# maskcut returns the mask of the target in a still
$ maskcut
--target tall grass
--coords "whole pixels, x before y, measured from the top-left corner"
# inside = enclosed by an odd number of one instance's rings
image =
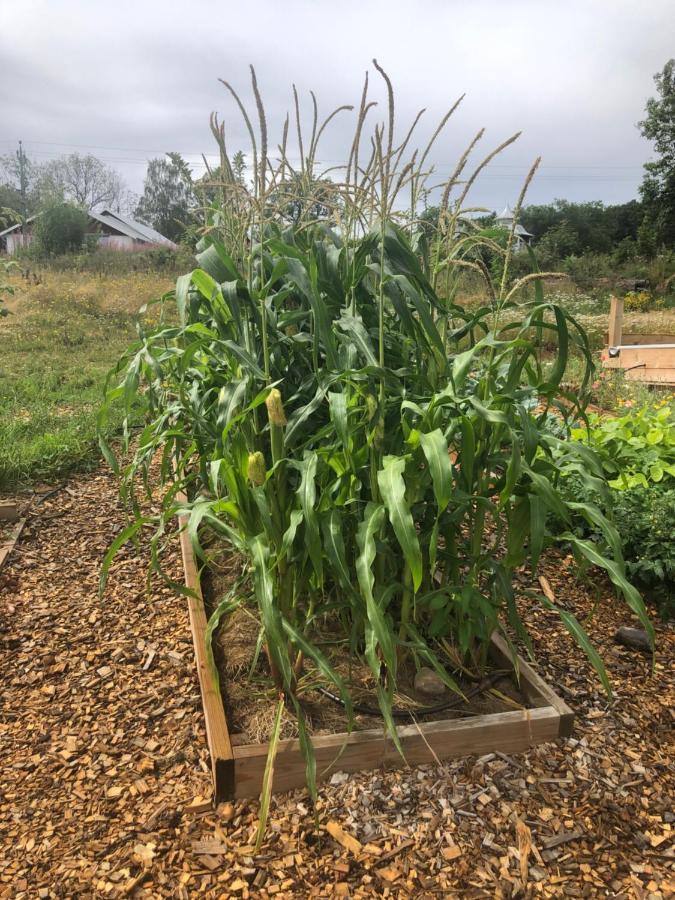
[[[138,275],[116,279],[47,273],[39,285],[29,283],[14,272],[8,280],[13,292],[8,298],[9,316],[0,318],[0,490],[9,490],[39,481],[52,482],[76,470],[89,469],[101,464],[97,436],[97,415],[109,370],[136,335],[137,309],[143,299],[154,297],[171,285],[167,278]],[[123,409],[116,409],[107,425],[110,434],[122,424]]]
[[[222,160],[212,179],[219,192],[194,270],[178,279],[175,294],[180,323],[145,333],[123,359],[103,412],[120,400],[130,416],[140,410],[147,421],[122,481],[137,516],[115,544],[132,537],[146,522],[136,501],[140,484],[150,491],[153,460],[160,459],[158,480],[164,489],[161,513],[155,519],[155,564],[166,527],[179,510],[176,493],[188,491],[189,531],[197,553],[205,559],[201,536],[214,533],[242,554],[250,567],[270,680],[297,715],[310,789],[315,790],[314,760],[297,684],[305,670],[312,668],[339,691],[351,722],[350,691],[325,654],[320,635],[327,622],[352,654],[367,661],[387,731],[398,744],[391,708],[402,662],[431,666],[454,689],[453,667],[481,668],[493,629],[528,639],[515,602],[512,573],[528,559],[534,568],[547,544],[564,542],[580,556],[604,568],[624,598],[649,629],[641,599],[625,578],[616,532],[595,506],[566,500],[558,489],[559,478],[572,471],[602,490],[603,470],[591,449],[555,438],[543,425],[552,407],[563,418],[583,416],[582,398],[561,388],[572,346],[585,358],[584,389],[592,368],[585,332],[561,306],[545,301],[538,271],[513,282],[509,276],[513,232],[503,248],[478,233],[467,214],[467,194],[481,171],[517,135],[492,148],[467,175],[483,131],[474,138],[441,191],[440,211],[431,236],[418,223],[420,200],[433,173],[429,161],[433,144],[460,101],[454,104],[426,144],[413,148],[417,119],[399,136],[391,80],[376,63],[387,93],[387,116],[367,133],[373,110],[366,78],[348,158],[339,175],[318,172],[318,141],[333,119],[351,109],[343,106],[321,120],[314,100],[310,135],[303,134],[297,91],[293,116],[301,163],[291,165],[288,118],[273,160],[262,101],[252,72],[256,124],[229,83],[251,138],[252,184],[244,185],[233,176],[221,123],[211,120]],[[464,272],[482,279],[483,304],[466,311],[454,299]],[[603,665],[574,616],[558,609],[568,630],[590,657],[609,690]],[[568,526],[574,514],[585,516],[604,537],[606,548],[578,539]],[[497,282],[476,251],[483,244],[503,259]],[[222,600],[212,625],[247,598],[233,593]],[[538,347],[555,340],[556,364],[543,370]],[[523,287],[535,283],[534,300]]]

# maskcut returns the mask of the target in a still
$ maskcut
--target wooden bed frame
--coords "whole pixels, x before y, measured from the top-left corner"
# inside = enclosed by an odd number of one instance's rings
[[[0,570],[15,546],[26,522],[26,518],[22,518],[20,509],[18,505],[12,502],[0,501],[0,522],[10,522],[15,523],[13,528],[8,537],[5,541],[0,543]]]
[[[481,715],[468,720],[454,719],[399,726],[397,731],[405,756],[403,760],[391,740],[381,729],[359,731],[348,734],[319,735],[313,738],[317,767],[317,780],[325,779],[334,771],[359,771],[387,765],[392,767],[432,763],[440,760],[496,751],[512,753],[571,734],[575,714],[524,660],[518,657],[517,666],[521,690],[532,705],[530,709]],[[186,518],[180,518],[180,539],[186,585],[195,595],[188,597],[189,615],[204,712],[214,788],[214,802],[257,797],[260,793],[268,750],[267,743],[235,745],[231,741],[222,700],[209,667],[206,651],[206,618],[198,570],[190,539],[185,528]],[[305,765],[298,740],[280,740],[274,768],[274,791],[286,791],[305,786]],[[491,658],[498,667],[514,668],[506,642],[496,632],[491,639]]]

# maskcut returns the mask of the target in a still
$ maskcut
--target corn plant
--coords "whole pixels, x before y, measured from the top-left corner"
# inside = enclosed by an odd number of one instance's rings
[[[298,95],[294,90],[299,165],[291,165],[288,118],[274,163],[269,156],[265,112],[253,72],[258,134],[240,98],[229,85],[252,138],[252,183],[233,178],[222,125],[212,121],[222,160],[213,177],[222,198],[211,210],[194,271],[179,278],[171,300],[177,311],[174,322],[143,333],[118,367],[101,416],[113,402],[125,403],[129,419],[141,412],[146,423],[123,473],[123,486],[136,516],[110,549],[102,575],[117,548],[151,520],[157,526],[152,548],[155,565],[167,526],[179,511],[189,514],[189,532],[198,556],[208,558],[202,535],[215,535],[242,555],[250,567],[269,679],[297,715],[310,789],[315,790],[314,763],[298,683],[308,668],[341,694],[351,727],[350,688],[336,672],[319,636],[326,624],[369,668],[385,727],[398,744],[391,708],[401,665],[430,666],[455,690],[447,648],[461,667],[482,668],[493,629],[528,640],[515,600],[512,572],[528,560],[534,570],[546,546],[560,542],[605,571],[627,603],[651,631],[640,596],[626,579],[617,534],[595,505],[566,500],[557,484],[572,472],[599,490],[605,486],[602,466],[590,448],[558,438],[541,425],[554,409],[561,419],[583,416],[583,399],[561,387],[571,351],[584,357],[587,385],[592,366],[586,334],[565,309],[544,299],[539,271],[514,282],[508,276],[514,232],[503,246],[473,228],[465,200],[478,174],[513,137],[489,152],[470,175],[463,174],[483,132],[472,141],[442,191],[439,218],[431,235],[420,227],[417,211],[432,172],[428,157],[455,104],[422,149],[410,149],[418,117],[401,139],[396,136],[394,95],[387,75],[376,65],[386,87],[389,111],[363,151],[366,124],[372,111],[367,80],[356,116],[355,137],[340,177],[318,172],[318,140],[342,106],[320,123],[314,101],[311,137],[304,139]],[[461,277],[469,270],[485,282],[485,303],[468,311],[455,302]],[[573,614],[559,608],[563,622],[610,688],[602,663]],[[140,510],[139,485],[150,493],[159,483],[163,490],[161,514],[149,520]],[[602,545],[579,539],[568,525],[582,514],[604,538]],[[210,631],[248,596],[244,593],[226,596],[211,617]],[[498,283],[475,251],[482,243],[501,258]],[[543,369],[539,345],[555,340],[556,364]],[[187,492],[187,504],[176,501],[178,490]],[[289,197],[296,201],[289,221]]]

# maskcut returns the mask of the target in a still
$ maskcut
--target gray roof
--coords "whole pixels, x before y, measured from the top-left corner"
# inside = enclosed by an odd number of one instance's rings
[[[1,238],[22,227],[22,225],[26,225],[32,222],[38,216],[34,215],[29,217],[22,223],[18,223],[5,229],[0,232],[0,238]]]
[[[89,211],[90,217],[107,226],[133,239],[147,243],[160,244],[176,249],[176,244],[155,230],[148,226],[120,213],[105,208],[97,212]]]
[[[508,202],[501,214],[497,216],[495,220],[496,224],[503,224],[509,228],[515,217],[514,213],[511,209]],[[532,235],[523,228],[520,224],[516,224],[514,230],[515,234],[522,237],[532,237]]]

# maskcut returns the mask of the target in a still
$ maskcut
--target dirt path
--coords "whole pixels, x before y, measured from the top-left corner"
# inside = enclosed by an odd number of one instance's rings
[[[274,801],[269,836],[260,856],[252,856],[257,804],[223,805],[214,813],[201,799],[209,793],[208,761],[184,601],[158,581],[146,592],[146,555],[128,548],[115,561],[106,597],[97,599],[100,558],[124,521],[111,476],[99,474],[71,480],[67,489],[37,508],[0,577],[1,706],[0,897],[370,897],[486,897],[546,896],[666,898],[673,889],[675,766],[670,741],[674,703],[673,632],[660,625],[656,674],[649,678],[649,660],[611,644],[611,633],[620,622],[609,597],[604,597],[591,629],[606,658],[617,693],[609,705],[584,662],[574,654],[557,621],[543,610],[530,615],[543,671],[564,689],[579,718],[575,738],[563,745],[549,745],[513,758],[497,755],[408,771],[336,777],[319,795],[320,836],[302,792]],[[552,561],[547,574],[559,600],[582,616],[591,605],[569,576],[565,560]]]

